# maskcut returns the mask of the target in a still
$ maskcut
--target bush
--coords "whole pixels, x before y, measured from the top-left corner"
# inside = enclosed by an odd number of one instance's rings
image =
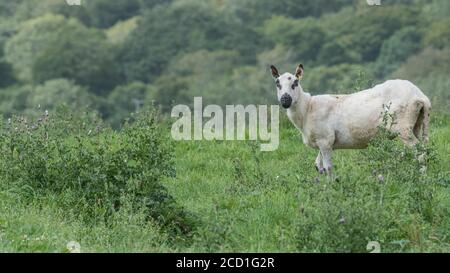
[[[365,252],[366,245],[370,241],[379,241],[384,242],[384,238],[378,235],[384,230],[389,230],[390,220],[389,212],[385,211],[382,205],[379,205],[380,186],[367,180],[350,179],[346,178],[346,180],[338,183],[326,184],[315,184],[309,183],[305,189],[300,214],[298,221],[298,247],[300,251],[331,252]]]
[[[49,196],[59,196],[58,202],[61,207],[87,221],[93,223],[107,219],[122,206],[123,200],[128,200],[136,210],[145,209],[149,216],[176,234],[185,234],[192,230],[193,224],[192,219],[182,208],[178,206],[161,183],[163,178],[175,175],[172,159],[172,148],[158,124],[156,114],[150,113],[141,116],[132,124],[128,125],[120,132],[116,133],[105,127],[95,115],[86,113],[71,113],[62,107],[52,115],[44,114],[36,123],[20,117],[14,117],[2,128],[1,157],[2,170],[1,174],[2,180],[10,190],[19,191],[26,201],[45,198]]]
[[[447,174],[441,170],[436,170],[436,151],[433,145],[427,146],[419,144],[412,148],[404,145],[399,141],[391,139],[397,136],[389,132],[387,125],[380,128],[380,133],[371,143],[367,149],[360,152],[360,171],[355,171],[354,167],[346,167],[338,173],[342,174],[336,182],[318,183],[305,182],[298,224],[298,245],[300,251],[334,252],[367,252],[366,246],[371,241],[379,241],[383,252],[400,251],[420,251],[430,245],[432,238],[442,238],[442,245],[448,244],[445,234],[445,219],[449,209],[443,209],[441,203],[443,199],[438,193],[446,189],[450,184]]]

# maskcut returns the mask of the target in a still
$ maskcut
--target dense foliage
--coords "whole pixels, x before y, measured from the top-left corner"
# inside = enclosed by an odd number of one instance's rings
[[[284,71],[290,71],[301,61],[306,67],[303,88],[312,93],[349,92],[361,73],[374,80],[360,87],[365,88],[389,78],[400,77],[416,83],[436,104],[434,108],[444,110],[450,102],[445,92],[449,87],[446,77],[450,71],[447,60],[450,56],[449,23],[450,6],[445,0],[385,1],[378,7],[370,7],[362,0],[308,1],[268,1],[202,0],[146,1],[142,0],[118,1],[90,0],[80,6],[68,6],[62,1],[0,1],[0,91],[5,107],[0,110],[9,116],[14,111],[7,106],[16,103],[18,98],[34,101],[22,90],[57,79],[65,79],[83,88],[99,102],[89,104],[116,128],[134,111],[152,103],[161,104],[163,111],[169,111],[173,104],[184,103],[191,104],[193,96],[203,96],[205,101],[217,104],[274,102],[273,84],[267,72],[269,64],[275,63]],[[21,112],[36,106],[23,103],[26,107],[13,110]],[[136,81],[145,86],[138,87],[147,92],[135,92]],[[87,103],[82,95],[75,105]],[[48,93],[48,100],[60,99]]]
[[[25,203],[50,196],[58,196],[58,205],[66,211],[91,223],[109,219],[111,215],[122,207],[124,202],[136,211],[144,211],[157,222],[173,230],[175,234],[185,234],[192,230],[193,221],[182,208],[178,206],[161,183],[162,178],[175,176],[172,148],[154,113],[146,113],[145,116],[137,117],[134,123],[125,127],[121,132],[115,133],[104,126],[95,113],[79,112],[71,112],[64,107],[60,107],[50,114],[48,110],[36,120],[17,116],[8,120],[1,130],[1,154],[0,158],[2,187],[16,192]]]

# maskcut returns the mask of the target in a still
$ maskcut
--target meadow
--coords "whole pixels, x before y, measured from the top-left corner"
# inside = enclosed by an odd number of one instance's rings
[[[369,6],[366,0],[89,0],[76,7],[63,0],[0,0],[0,252],[69,252],[67,245],[80,245],[82,252],[367,252],[367,245],[377,241],[382,252],[450,252],[450,78],[450,2],[446,0],[382,0],[382,6]],[[173,120],[167,118],[174,106],[180,104],[192,106],[193,97],[201,97],[204,105],[278,105],[270,64],[283,72],[293,72],[301,62],[306,72],[301,82],[302,88],[313,95],[329,93],[346,94],[370,88],[389,79],[404,79],[413,82],[431,99],[432,107],[431,143],[408,149],[384,132],[367,149],[338,151],[334,155],[336,182],[316,173],[313,163],[318,152],[303,145],[299,132],[287,120],[284,111],[280,112],[280,147],[274,152],[260,152],[260,143],[249,141],[174,141],[169,134]]]
[[[64,113],[49,115],[39,128],[32,130],[32,141],[26,130],[20,132],[22,119],[13,120],[2,129],[2,182],[0,188],[0,252],[68,252],[67,243],[73,241],[80,243],[83,252],[370,252],[365,248],[370,241],[379,241],[382,252],[450,252],[450,206],[450,126],[448,118],[434,118],[431,130],[431,143],[425,147],[407,148],[397,141],[389,141],[380,136],[367,150],[342,150],[334,154],[337,181],[330,181],[324,176],[319,176],[313,166],[316,151],[302,144],[298,131],[283,118],[281,125],[280,148],[273,152],[260,152],[258,143],[249,141],[174,141],[169,138],[170,122],[149,118],[155,113],[146,113],[123,132],[116,132],[106,128],[93,133],[90,128],[99,128],[98,121],[95,117],[72,115]],[[421,172],[416,154],[425,148],[427,152],[426,173]],[[63,151],[60,155],[49,156],[52,145]],[[80,188],[74,184],[72,176],[77,177]],[[7,171],[3,168],[9,164],[16,166]],[[20,151],[21,143],[28,149]],[[140,196],[152,196],[150,201]],[[66,141],[58,141],[63,135]],[[165,167],[167,172],[158,172]]]

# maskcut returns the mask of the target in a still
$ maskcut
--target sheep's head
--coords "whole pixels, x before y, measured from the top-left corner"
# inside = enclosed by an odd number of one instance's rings
[[[272,75],[275,80],[277,91],[278,100],[282,106],[282,107],[287,109],[297,102],[300,96],[300,92],[302,92],[302,89],[300,85],[300,80],[303,74],[303,66],[301,63],[296,69],[296,71],[294,75],[290,73],[284,73],[281,77],[276,67],[272,65],[271,68]]]

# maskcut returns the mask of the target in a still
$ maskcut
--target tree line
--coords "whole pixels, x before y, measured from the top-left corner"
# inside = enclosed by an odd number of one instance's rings
[[[444,0],[382,1],[382,6],[372,7],[363,0],[340,0],[328,1],[286,0],[280,1],[258,0],[170,0],[91,0],[82,1],[82,6],[69,6],[62,0],[24,0],[12,1],[0,0],[0,111],[5,116],[24,113],[34,115],[42,108],[51,110],[63,103],[76,110],[86,107],[99,112],[113,127],[118,127],[129,114],[147,105],[157,104],[166,112],[176,103],[191,104],[193,96],[202,96],[205,103],[225,104],[276,103],[273,83],[268,73],[268,66],[273,63],[283,70],[293,70],[300,61],[305,65],[305,75],[302,85],[305,90],[315,94],[327,92],[340,93],[353,92],[352,87],[367,88],[388,78],[405,78],[417,84],[432,98],[434,104],[443,109],[449,106],[450,68],[450,3]]]

